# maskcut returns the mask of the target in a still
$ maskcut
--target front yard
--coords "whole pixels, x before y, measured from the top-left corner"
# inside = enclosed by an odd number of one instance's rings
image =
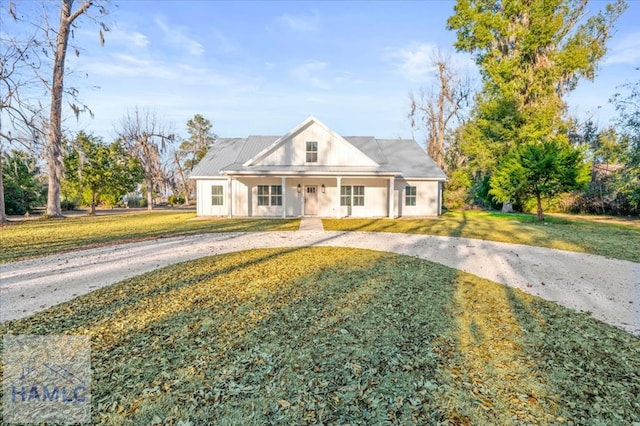
[[[438,218],[416,219],[407,218],[395,219],[323,219],[324,230],[333,231],[391,232],[472,238],[503,242],[545,247],[600,255],[620,259],[640,262],[640,219],[628,220],[564,215],[560,217],[547,216],[545,223],[538,223],[533,215],[517,214],[505,214],[494,212],[464,211],[462,212],[447,212]]]
[[[46,220],[32,220],[12,223],[8,226],[0,227],[0,263],[12,261],[24,258],[52,254],[58,252],[107,244],[129,242],[164,237],[212,232],[296,231],[299,227],[299,219],[197,219],[194,212],[177,212],[157,211],[159,212],[95,216],[71,217],[62,219]]]
[[[640,339],[589,317],[521,292],[425,260],[374,251],[331,248],[261,249],[212,257],[168,267],[121,282],[27,318],[0,325],[0,334],[75,334],[91,336],[93,381],[92,398],[92,422],[98,424],[439,424],[629,424],[640,420]]]

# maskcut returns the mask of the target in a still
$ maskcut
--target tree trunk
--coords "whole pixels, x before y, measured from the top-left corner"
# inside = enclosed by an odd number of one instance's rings
[[[60,22],[56,42],[51,93],[51,105],[47,136],[48,142],[47,154],[48,158],[48,190],[46,215],[50,217],[62,217],[60,196],[61,190],[61,180],[63,168],[61,147],[62,139],[61,121],[62,101],[64,90],[64,67],[69,35],[71,9],[73,0],[63,0],[60,15]]]
[[[4,186],[2,172],[3,168],[2,161],[3,160],[2,155],[2,151],[0,148],[0,223],[2,224],[7,223],[5,208]]]
[[[179,158],[177,153],[174,153],[174,156],[177,168],[183,183],[184,192],[185,200],[185,205],[189,205],[189,196],[190,188],[189,181],[185,179],[185,176],[182,167],[180,163]]]
[[[147,210],[153,210],[153,182],[147,178],[145,181],[146,185],[147,195]]]
[[[90,210],[89,214],[91,215],[95,215],[95,207],[96,193],[92,191],[91,200]]]
[[[47,136],[48,142],[47,156],[48,168],[48,190],[46,215],[50,217],[62,217],[61,204],[61,180],[63,171],[62,152],[62,131],[61,127],[62,117],[62,103],[64,91],[64,71],[66,54],[71,26],[76,18],[85,12],[92,5],[92,1],[85,1],[75,12],[71,12],[74,0],[61,0],[60,21],[56,39],[51,92],[51,105]]]
[[[536,194],[537,206],[537,220],[541,222],[544,221],[543,211],[542,206],[542,201],[541,196],[540,194]]]

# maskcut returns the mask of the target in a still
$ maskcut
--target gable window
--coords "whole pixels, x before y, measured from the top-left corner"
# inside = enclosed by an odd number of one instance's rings
[[[364,206],[364,197],[365,193],[364,186],[341,186],[341,190],[340,203],[341,206]]]
[[[211,186],[212,206],[221,206],[223,205],[224,197],[223,186],[221,185],[215,185]]]
[[[318,142],[314,141],[307,141],[306,144],[306,162],[310,163],[313,162],[313,163],[318,162]]]
[[[406,186],[405,189],[405,205],[408,206],[416,206],[417,192],[417,187],[415,186]]]
[[[258,185],[257,190],[257,202],[258,206],[282,206],[282,185]]]

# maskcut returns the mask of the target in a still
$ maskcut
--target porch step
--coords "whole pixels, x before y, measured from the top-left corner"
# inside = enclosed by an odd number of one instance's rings
[[[321,218],[311,217],[303,217],[300,222],[299,231],[322,231],[324,230]]]

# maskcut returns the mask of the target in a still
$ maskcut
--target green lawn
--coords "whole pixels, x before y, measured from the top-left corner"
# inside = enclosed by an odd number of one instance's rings
[[[565,216],[556,218],[549,216],[544,223],[538,223],[533,215],[470,211],[468,212],[448,212],[438,218],[428,219],[323,219],[324,230],[344,231],[391,232],[474,238],[494,241],[532,245],[601,255],[609,257],[640,262],[640,220],[615,220],[598,217]]]
[[[256,250],[211,257],[172,266],[133,278],[29,317],[0,325],[0,334],[64,334],[92,336],[92,424],[403,424],[629,424],[640,419],[640,339],[589,317],[524,293],[425,260],[374,251],[330,248]]]
[[[212,232],[296,231],[299,227],[299,219],[195,219],[195,212],[164,212],[74,217],[51,220],[34,220],[12,223],[8,226],[0,227],[0,263],[30,257],[49,254],[81,247],[87,247],[117,242],[135,241],[159,237]]]

